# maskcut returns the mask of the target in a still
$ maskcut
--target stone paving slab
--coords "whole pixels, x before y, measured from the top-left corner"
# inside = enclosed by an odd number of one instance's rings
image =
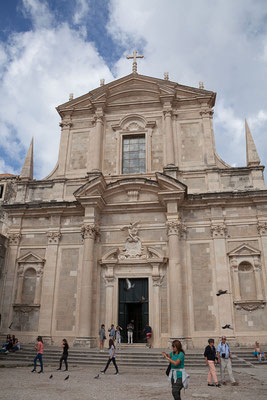
[[[150,368],[144,369],[139,368],[121,369],[119,376],[114,376],[114,368],[112,364],[105,375],[99,375],[98,379],[94,378],[100,370],[96,367],[81,367],[71,368],[69,372],[56,371],[54,367],[46,366],[44,374],[31,373],[31,368],[22,367],[18,368],[0,368],[0,383],[1,387],[0,400],[57,400],[62,397],[66,400],[81,400],[85,399],[118,400],[155,400],[172,399],[171,389],[164,370]],[[233,387],[229,384],[220,388],[207,387],[207,371],[188,371],[191,375],[190,387],[184,394],[182,391],[182,400],[192,400],[205,398],[209,399],[230,400],[251,400],[255,398],[259,400],[267,400],[267,368],[260,368],[234,370],[235,378],[241,383],[238,387]],[[69,379],[65,380],[68,373]],[[49,379],[52,373],[53,378]]]

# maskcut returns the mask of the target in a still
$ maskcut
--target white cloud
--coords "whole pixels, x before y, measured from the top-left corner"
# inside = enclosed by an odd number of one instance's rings
[[[75,12],[73,16],[73,23],[77,25],[79,25],[87,16],[90,9],[89,4],[89,0],[76,0],[76,8]]]
[[[41,28],[41,27],[45,28],[51,26],[51,25],[54,21],[53,15],[52,15],[50,11],[47,3],[46,0],[22,0],[23,2],[23,6],[22,11],[25,16],[30,17],[34,27],[37,28]]]
[[[22,33],[17,33],[12,36],[2,52],[2,66],[0,66],[0,77],[2,73],[0,84],[1,97],[0,102],[0,119],[1,123],[0,138],[1,145],[9,158],[18,159],[23,166],[23,158],[30,143],[31,137],[34,137],[35,171],[35,176],[41,178],[47,175],[53,168],[57,159],[60,134],[58,123],[60,119],[55,109],[56,106],[67,101],[70,92],[74,92],[74,97],[81,95],[98,86],[100,79],[104,77],[109,81],[113,79],[112,75],[92,43],[88,43],[80,32],[71,29],[67,23],[52,27],[44,27],[44,17],[45,11],[41,12],[42,18],[35,6],[38,2],[31,0],[25,0],[31,10],[35,24],[35,30]],[[5,172],[9,172],[12,168],[6,164],[1,167],[7,167]]]
[[[144,52],[145,58],[137,63],[139,73],[163,78],[163,73],[168,70],[171,80],[187,85],[197,87],[200,80],[204,81],[205,87],[218,93],[215,111],[215,133],[218,153],[224,156],[227,163],[245,165],[245,136],[244,120],[260,114],[260,110],[267,110],[267,82],[266,78],[267,42],[267,2],[263,0],[256,1],[250,0],[202,0],[170,1],[164,2],[160,0],[137,0],[133,2],[122,0],[112,0],[110,6],[111,16],[108,28],[110,33],[117,42],[128,46],[127,53],[134,48]],[[267,141],[260,140],[267,129],[267,121],[263,118],[252,133],[254,137],[256,145],[261,144],[262,161],[267,165]],[[131,72],[131,64],[123,57],[117,63],[117,75],[121,76]]]

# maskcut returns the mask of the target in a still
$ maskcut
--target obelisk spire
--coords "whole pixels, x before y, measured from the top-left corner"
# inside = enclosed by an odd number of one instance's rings
[[[27,154],[25,159],[24,164],[21,171],[20,178],[25,179],[33,179],[33,138],[32,138]]]
[[[254,141],[248,125],[246,119],[245,121],[246,143],[246,150],[247,166],[255,166],[260,165],[260,160]]]
[[[144,58],[144,55],[137,55],[137,51],[135,49],[133,52],[133,56],[126,56],[127,59],[133,59],[132,70],[133,73],[137,73],[137,63],[136,59],[139,58]]]

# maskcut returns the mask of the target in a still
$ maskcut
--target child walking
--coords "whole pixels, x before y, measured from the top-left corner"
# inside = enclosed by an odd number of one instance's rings
[[[111,362],[112,361],[116,370],[115,375],[118,375],[119,373],[115,358],[116,356],[116,350],[115,348],[113,339],[109,339],[109,358],[106,365],[105,369],[101,371],[101,374],[105,374],[106,370],[108,369],[109,365]]]
[[[35,348],[37,352],[37,354],[34,359],[34,367],[32,371],[32,372],[36,372],[36,364],[38,359],[39,359],[40,365],[40,371],[37,373],[43,373],[43,361],[42,359],[44,347],[42,338],[43,337],[39,336],[37,338],[37,344]]]

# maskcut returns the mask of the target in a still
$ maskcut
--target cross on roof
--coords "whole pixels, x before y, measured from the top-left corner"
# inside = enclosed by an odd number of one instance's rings
[[[125,58],[129,59],[133,59],[132,71],[133,73],[137,73],[137,63],[136,59],[139,58],[144,58],[144,55],[137,55],[137,51],[135,49],[133,52],[133,56],[128,56]]]

